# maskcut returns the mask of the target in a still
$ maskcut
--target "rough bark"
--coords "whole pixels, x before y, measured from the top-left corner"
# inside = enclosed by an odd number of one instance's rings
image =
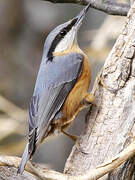
[[[31,174],[26,172],[22,175],[19,175],[18,177],[16,168],[10,167],[0,167],[0,180],[39,180],[39,178],[34,176],[34,175]]]
[[[101,80],[104,84],[106,88],[101,85],[101,83],[96,84],[93,89],[96,99],[96,107],[92,107],[90,117],[85,130],[82,135],[73,148],[71,153],[66,163],[64,173],[72,175],[77,175],[84,174],[85,171],[93,168],[113,157],[123,150],[134,138],[135,120],[135,55],[134,57],[135,51],[135,2],[133,6],[129,11],[125,26],[108,57],[104,65],[103,70],[100,76]],[[119,180],[131,179],[134,170],[133,166],[134,158],[132,158],[110,174],[101,179]],[[101,81],[98,79],[99,83]]]

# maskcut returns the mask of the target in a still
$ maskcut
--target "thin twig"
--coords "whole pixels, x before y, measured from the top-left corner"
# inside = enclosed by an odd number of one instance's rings
[[[26,110],[24,110],[17,106],[13,103],[1,95],[0,96],[0,111],[4,112],[7,116],[6,117],[4,116],[0,116],[1,124],[0,128],[0,132],[2,133],[0,137],[0,141],[13,133],[17,133],[21,134],[22,133],[24,134],[26,127],[25,129],[26,125],[27,120],[26,122],[26,120],[28,115],[26,114],[28,114]],[[21,129],[19,128],[20,126],[21,123]],[[8,125],[8,129],[7,127]]]
[[[18,122],[22,123],[22,121],[23,123],[26,118],[27,120],[27,111],[24,110],[17,106],[7,99],[1,95],[0,96],[0,110],[7,114],[7,115]]]
[[[111,15],[115,15],[126,16],[129,10],[130,6],[128,3],[122,3],[114,2],[113,0],[109,0],[105,2],[104,1],[104,0],[103,1],[103,2],[99,0],[41,0],[44,1],[48,1],[54,3],[74,3],[84,5],[88,5],[86,4],[90,3],[90,7],[104,12]]]

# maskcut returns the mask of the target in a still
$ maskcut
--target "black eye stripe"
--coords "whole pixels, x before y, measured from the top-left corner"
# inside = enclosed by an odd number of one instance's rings
[[[59,32],[61,33],[60,34],[61,36],[65,36],[67,34],[67,30],[65,28]]]
[[[67,31],[68,33],[70,30],[77,21],[77,19],[73,19],[71,23],[65,28]]]
[[[61,30],[59,34],[57,34],[53,41],[51,46],[49,50],[47,55],[48,59],[48,61],[52,61],[53,59],[53,53],[55,49],[58,44],[64,37],[71,29],[75,23],[76,23],[77,19],[73,19],[71,23],[66,27],[65,27]]]

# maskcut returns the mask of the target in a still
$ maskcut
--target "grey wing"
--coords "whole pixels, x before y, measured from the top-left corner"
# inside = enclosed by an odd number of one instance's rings
[[[69,55],[58,56],[54,58],[52,62],[47,62],[47,63],[43,60],[42,60],[39,72],[37,79],[33,96],[30,104],[29,133],[29,149],[31,153],[35,151],[36,145],[41,141],[43,137],[47,136],[48,130],[50,123],[58,112],[59,112],[63,105],[68,95],[74,86],[81,72],[82,68],[83,59],[83,55],[77,53],[73,53]]]

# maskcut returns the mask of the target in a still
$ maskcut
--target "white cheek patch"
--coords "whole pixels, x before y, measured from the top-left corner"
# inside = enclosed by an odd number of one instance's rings
[[[54,53],[60,52],[65,50],[69,48],[72,44],[74,39],[74,33],[71,29],[67,34],[59,43],[56,47]]]

